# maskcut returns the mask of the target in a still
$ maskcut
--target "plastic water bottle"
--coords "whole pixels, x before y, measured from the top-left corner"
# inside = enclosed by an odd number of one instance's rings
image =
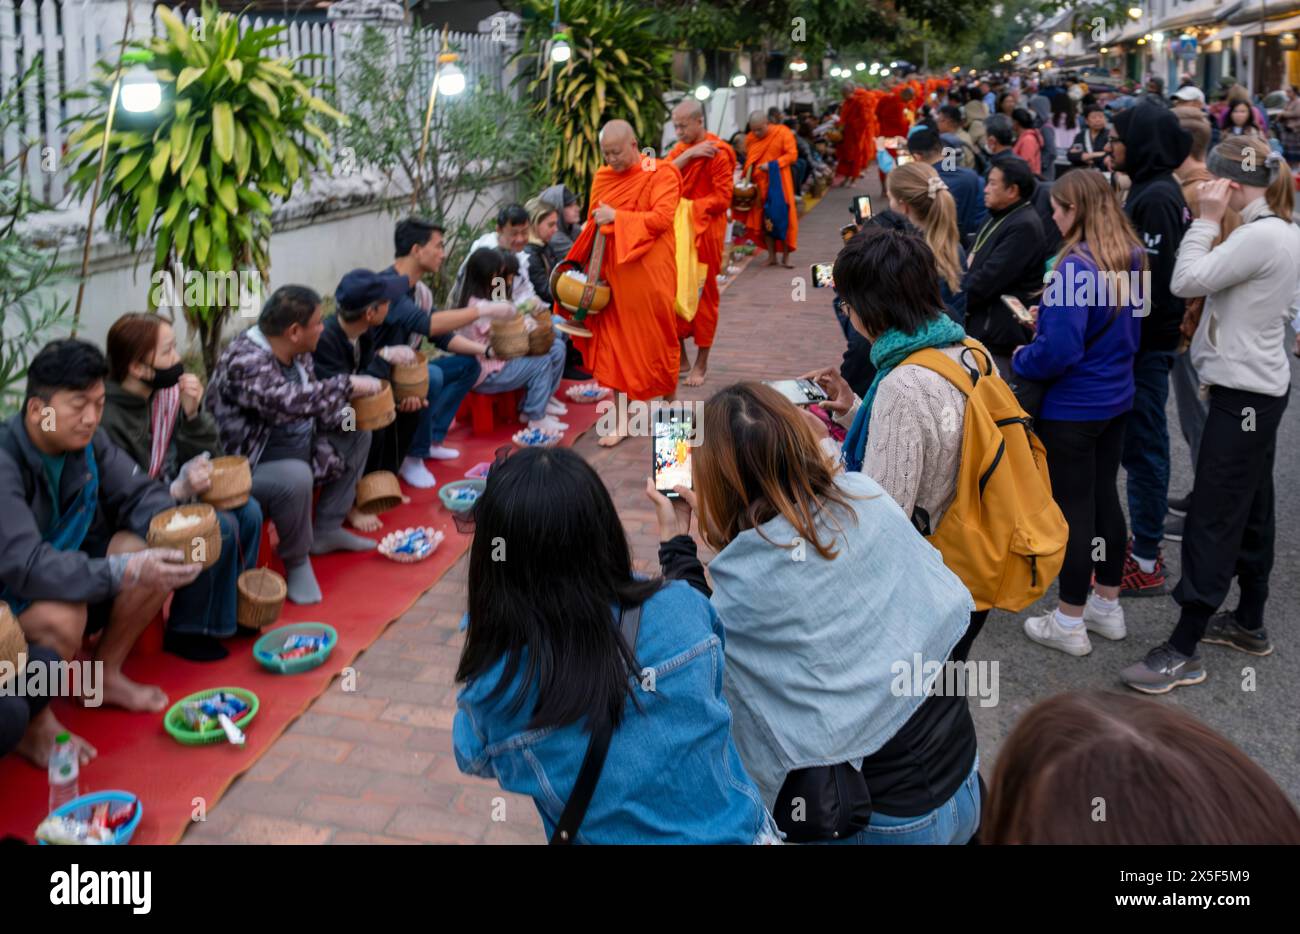
[[[62,732],[56,736],[50,757],[48,770],[49,790],[49,808],[51,812],[79,796],[79,760],[78,751],[69,732]]]

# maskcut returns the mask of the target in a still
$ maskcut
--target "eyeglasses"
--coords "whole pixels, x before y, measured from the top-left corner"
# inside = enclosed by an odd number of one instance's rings
[[[453,521],[458,532],[473,535],[476,525],[476,514],[482,499],[481,495],[471,508],[462,513],[458,512],[453,515]],[[495,450],[493,460],[486,473],[485,480],[489,480],[492,475],[517,450],[514,445],[504,445]]]

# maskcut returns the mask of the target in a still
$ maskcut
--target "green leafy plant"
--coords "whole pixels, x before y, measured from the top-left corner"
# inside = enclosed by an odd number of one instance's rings
[[[49,287],[60,277],[57,252],[34,243],[23,231],[23,224],[31,215],[46,206],[34,200],[26,173],[28,151],[35,142],[23,139],[21,144],[9,159],[0,161],[0,335],[0,414],[7,415],[17,409],[31,354],[67,322],[68,301],[57,299]],[[41,62],[38,58],[0,97],[0,138],[12,130],[22,131],[25,123],[22,105],[27,88],[41,81]]]
[[[473,221],[497,205],[489,201],[502,184],[513,185],[515,196],[522,201],[551,185],[550,168],[560,133],[556,123],[533,113],[531,106],[498,89],[485,79],[455,98],[438,97],[423,162],[419,159],[432,69],[418,55],[393,56],[388,34],[368,26],[346,56],[339,91],[355,118],[339,134],[340,146],[351,151],[354,163],[382,171],[395,190],[409,193],[392,199],[387,207],[395,216],[414,213],[440,219],[446,228],[447,255],[441,274],[429,283],[437,300],[442,304],[469,245],[480,231]],[[413,48],[437,47],[437,32],[416,28],[410,39]]]
[[[269,279],[272,198],[288,199],[297,184],[309,185],[309,171],[326,167],[323,153],[332,143],[318,119],[345,122],[345,117],[312,91],[320,82],[296,71],[303,59],[273,58],[269,51],[280,43],[284,25],[249,30],[241,37],[237,18],[204,0],[199,24],[192,31],[167,7],[156,9],[167,35],[133,45],[134,54],[148,53],[149,67],[164,89],[159,115],[116,115],[109,144],[104,187],[105,226],[135,249],[142,240],[154,239],[152,274],[184,272],[183,304],[185,316],[198,335],[205,364],[210,372],[218,355],[224,322],[239,304],[211,274],[256,274],[262,283]],[[99,103],[68,138],[68,158],[77,164],[70,182],[80,195],[94,184],[105,127],[112,72],[102,64],[100,77],[85,94]],[[159,289],[150,288],[149,307],[157,306]]]
[[[601,162],[598,135],[600,127],[611,119],[625,119],[631,124],[641,145],[657,149],[667,112],[662,96],[671,86],[672,47],[657,34],[655,11],[618,0],[560,0],[560,15],[572,48],[572,57],[560,66],[541,58],[551,34],[552,4],[547,0],[523,0],[524,31],[522,49],[515,58],[522,66],[520,77],[534,100],[534,111],[564,124],[562,142],[551,164],[554,179],[584,197]]]

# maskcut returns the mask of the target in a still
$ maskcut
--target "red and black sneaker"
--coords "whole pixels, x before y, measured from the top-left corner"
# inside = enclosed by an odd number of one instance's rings
[[[1158,552],[1154,569],[1150,572],[1143,571],[1132,555],[1132,544],[1130,540],[1126,553],[1121,580],[1121,597],[1141,597],[1166,595],[1168,591],[1163,555]]]

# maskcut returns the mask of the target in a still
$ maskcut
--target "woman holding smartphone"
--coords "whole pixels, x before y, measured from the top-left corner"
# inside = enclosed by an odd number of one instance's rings
[[[1135,394],[1133,362],[1140,340],[1142,309],[1138,304],[1142,273],[1146,268],[1145,252],[1110,187],[1098,172],[1070,172],[1058,180],[1051,191],[1054,221],[1064,238],[1039,306],[1034,340],[1013,353],[1011,364],[1016,377],[1047,385],[1033,427],[1046,448],[1053,495],[1069,525],[1069,536],[1059,582],[1059,603],[1055,611],[1025,620],[1025,635],[1037,643],[1077,656],[1090,653],[1089,630],[1109,639],[1124,639],[1127,630],[1118,597],[1128,530],[1120,504],[1117,479],[1127,419]],[[1096,559],[1098,538],[1103,544],[1100,560]]]
[[[740,756],[780,827],[804,840],[865,844],[963,844],[978,828],[980,808],[977,744],[967,700],[954,691],[914,690],[913,665],[945,662],[967,627],[973,603],[965,587],[874,480],[865,474],[839,472],[827,461],[808,418],[771,387],[741,382],[719,391],[704,406],[701,443],[693,452],[694,491],[679,486],[675,504],[646,483],[659,520],[662,572],[710,593],[689,529],[692,512],[698,516],[700,539],[718,551],[710,565],[711,600],[727,639],[725,692],[735,716],[733,731]],[[845,782],[860,820],[837,839],[801,818],[794,789],[816,786],[835,772]]]

